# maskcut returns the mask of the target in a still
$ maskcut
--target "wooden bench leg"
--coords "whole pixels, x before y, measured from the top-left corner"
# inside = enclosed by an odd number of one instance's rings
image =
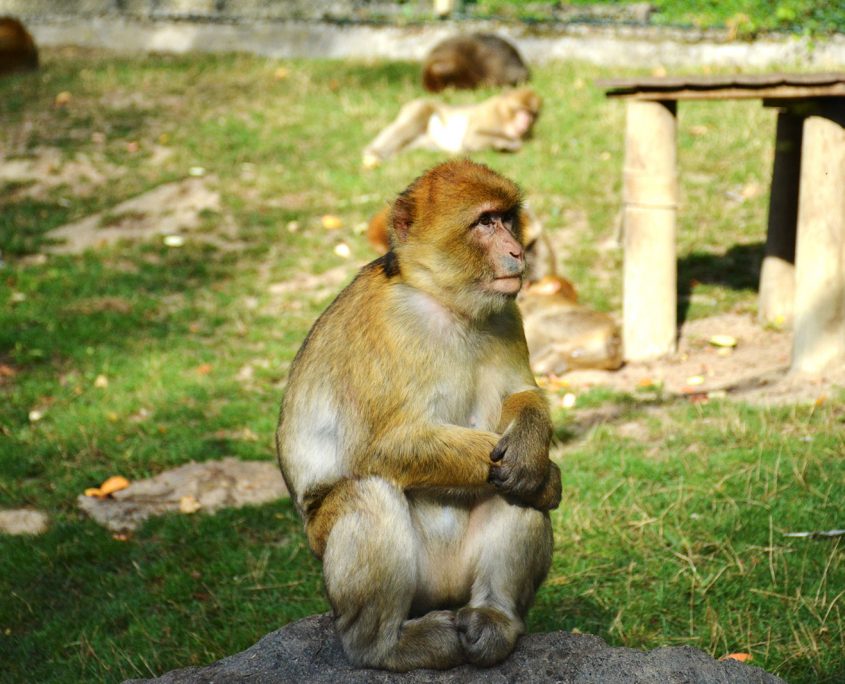
[[[792,356],[792,371],[816,373],[828,367],[845,364],[845,99],[830,103],[807,117],[804,124],[796,255],[794,333]]]
[[[629,101],[627,105],[624,172],[623,177],[624,272],[623,277],[623,331],[624,355],[627,360],[645,360],[675,352],[677,336],[677,266],[676,243],[677,185],[676,148],[676,102]]]
[[[785,109],[778,112],[775,151],[769,202],[768,225],[764,259],[762,265],[759,288],[758,318],[761,324],[782,327],[792,325],[794,298],[794,271],[803,124],[803,116]]]

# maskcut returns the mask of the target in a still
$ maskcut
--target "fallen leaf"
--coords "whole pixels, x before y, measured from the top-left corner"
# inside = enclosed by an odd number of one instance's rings
[[[717,334],[710,337],[708,341],[711,345],[719,347],[726,347],[731,348],[737,346],[737,339],[733,336],[725,334]]]
[[[347,259],[351,257],[351,250],[349,246],[345,243],[340,243],[336,245],[333,251],[339,257]]]
[[[192,495],[185,495],[180,498],[179,503],[179,509],[182,514],[191,514],[196,512],[202,507],[200,502]]]
[[[212,369],[212,364],[205,363],[198,366],[195,370],[197,374],[202,375],[207,375],[211,373]]]
[[[68,91],[61,91],[55,96],[54,103],[55,107],[63,107],[69,104],[72,99],[72,94]]]
[[[101,374],[95,378],[93,385],[97,388],[101,388],[102,389],[107,388],[109,383],[108,379],[105,375]]]
[[[342,227],[343,223],[341,217],[334,215],[329,214],[322,216],[321,221],[323,228],[330,230],[336,230]]]
[[[282,80],[286,79],[289,75],[289,69],[283,66],[279,66],[274,72],[274,80]]]
[[[5,364],[0,363],[0,377],[4,377],[9,378],[14,377],[17,373],[16,369],[12,367]]]
[[[138,152],[140,148],[140,145],[138,141],[129,141],[126,145],[126,149],[128,153],[132,154]]]
[[[738,653],[734,653],[728,654],[720,658],[721,662],[722,661],[730,659],[735,660],[742,662],[747,662],[753,660],[753,656],[749,653],[744,653],[740,652]]]
[[[89,488],[84,491],[84,495],[100,498],[104,498],[116,492],[128,487],[130,483],[124,476],[111,476],[104,481],[98,488]]]
[[[118,541],[125,542],[129,540],[129,535],[125,533],[116,533],[112,535],[112,539],[116,541]]]

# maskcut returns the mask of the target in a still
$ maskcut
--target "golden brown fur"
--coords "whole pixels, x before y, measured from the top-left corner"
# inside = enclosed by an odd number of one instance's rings
[[[365,167],[373,167],[404,149],[436,149],[456,154],[491,149],[502,151],[518,151],[529,136],[542,106],[541,97],[530,88],[524,87],[497,94],[478,104],[453,106],[431,99],[414,100],[403,106],[397,118],[383,130],[364,150],[363,163]]]
[[[489,665],[506,658],[523,628],[522,620],[551,561],[551,530],[547,512],[560,501],[560,470],[547,458],[551,429],[548,407],[528,367],[527,349],[514,299],[525,264],[519,222],[519,192],[512,183],[483,166],[462,159],[439,165],[415,181],[394,203],[391,215],[392,251],[366,266],[318,319],[292,365],[277,433],[278,454],[284,477],[305,523],[310,546],[322,559],[326,587],[345,652],[354,664],[402,671],[422,667],[445,669],[466,662]]]
[[[438,92],[448,87],[463,89],[472,89],[483,86],[513,86],[529,80],[530,72],[516,48],[504,39],[494,35],[479,33],[449,38],[436,45],[426,58],[423,69],[423,85],[429,92]]]
[[[0,75],[17,72],[34,70],[38,68],[38,52],[32,37],[20,21],[10,17],[0,17]]]

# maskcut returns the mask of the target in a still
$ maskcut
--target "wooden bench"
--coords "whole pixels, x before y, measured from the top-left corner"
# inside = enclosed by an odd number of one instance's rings
[[[759,291],[759,316],[762,323],[793,324],[792,371],[814,372],[845,362],[845,73],[787,75],[783,74],[615,79],[598,81],[608,97],[627,100],[623,181],[624,271],[623,330],[626,360],[654,359],[676,351],[677,307],[676,221],[677,207],[676,116],[678,100],[761,99],[764,106],[777,109],[776,144],[769,204],[767,237]]]

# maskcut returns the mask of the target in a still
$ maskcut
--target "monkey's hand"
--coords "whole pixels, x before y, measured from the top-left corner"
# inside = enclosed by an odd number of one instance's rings
[[[517,421],[503,435],[489,456],[493,462],[488,479],[491,484],[505,494],[515,497],[527,505],[543,510],[551,510],[559,505],[561,494],[560,472],[558,466],[549,460],[548,453],[551,431],[551,426],[544,421]]]

